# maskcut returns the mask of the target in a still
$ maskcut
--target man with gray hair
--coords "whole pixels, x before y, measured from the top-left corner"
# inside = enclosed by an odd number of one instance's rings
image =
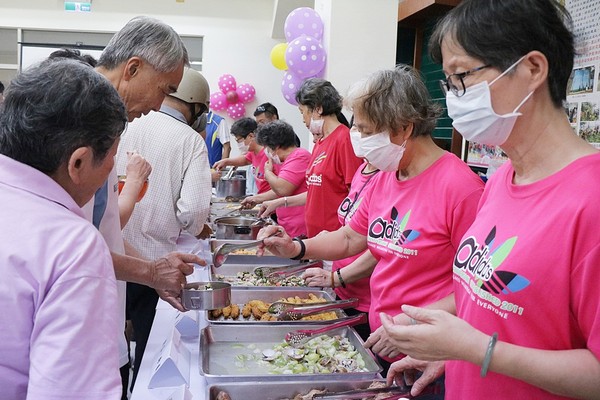
[[[144,198],[137,204],[123,232],[124,237],[144,258],[153,259],[177,249],[177,241],[182,230],[195,237],[201,234],[209,214],[212,188],[207,149],[203,139],[192,127],[199,115],[207,112],[210,94],[208,83],[201,73],[186,66],[178,91],[166,96],[159,112],[153,112],[132,122],[122,136],[116,159],[117,171],[120,175],[125,171],[129,152],[137,150],[153,165],[152,179]],[[134,385],[153,321],[158,298],[156,291],[143,284],[127,283],[127,311],[135,332],[135,353],[132,383]]]
[[[184,45],[177,33],[168,25],[156,19],[140,16],[129,21],[110,41],[99,59],[96,70],[106,77],[117,90],[125,104],[129,122],[152,111],[158,111],[166,95],[176,92],[185,66],[189,65],[188,55]],[[139,283],[156,289],[161,297],[180,310],[184,310],[179,301],[181,287],[186,281],[185,276],[193,272],[193,267],[187,263],[205,264],[200,258],[192,254],[170,253],[152,261],[142,259],[134,249],[124,243],[121,232],[118,203],[118,176],[114,168],[106,183],[96,194],[93,201],[85,207],[86,213],[103,235],[111,250],[116,276],[119,281],[119,292],[121,304],[121,318],[120,335],[123,339],[120,348],[124,396],[126,395],[129,355],[123,333],[125,322],[125,282]]]
[[[87,65],[74,60],[44,61],[19,74],[10,84],[0,118],[0,217],[2,224],[0,233],[0,309],[0,385],[3,398],[15,400],[59,399],[72,398],[92,400],[119,399],[121,387],[118,373],[117,332],[119,328],[117,284],[108,247],[99,233],[84,217],[81,207],[92,198],[113,167],[119,137],[127,122],[126,110],[117,92],[109,82]]]

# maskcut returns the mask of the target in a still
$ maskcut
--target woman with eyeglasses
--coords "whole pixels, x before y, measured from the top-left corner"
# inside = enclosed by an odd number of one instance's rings
[[[369,320],[370,328],[379,338],[380,312],[396,315],[399,321],[409,322],[408,318],[401,315],[401,305],[413,303],[426,306],[446,298],[453,291],[451,263],[461,238],[474,219],[477,204],[483,189],[483,182],[462,160],[438,147],[431,138],[440,109],[431,100],[425,85],[417,73],[409,66],[398,66],[395,70],[380,70],[354,85],[350,90],[345,101],[354,113],[353,135],[360,135],[358,146],[361,155],[380,172],[373,176],[358,207],[347,225],[337,230],[306,240],[292,239],[286,235],[264,239],[264,246],[274,254],[295,259],[322,259],[337,260],[370,250],[350,265],[329,275],[335,286],[343,286],[360,276],[370,276],[370,299]],[[274,232],[275,228],[269,227],[262,230],[257,237],[263,238]],[[388,361],[396,360],[401,354],[385,354]]]
[[[451,313],[404,305],[402,309],[415,323],[411,326],[401,326],[382,313],[382,323],[398,350],[410,356],[392,365],[387,380],[402,379],[404,374],[419,370],[424,373],[412,388],[412,395],[418,394],[424,385],[445,371],[446,392],[449,399],[600,399],[600,243],[597,224],[600,219],[600,153],[573,133],[563,109],[567,83],[573,67],[574,47],[568,12],[555,0],[465,0],[439,23],[431,39],[430,50],[434,59],[441,62],[447,78],[444,82],[449,115],[455,128],[466,138],[484,144],[500,146],[510,159],[488,181],[474,222],[461,240],[453,262],[455,310]]]

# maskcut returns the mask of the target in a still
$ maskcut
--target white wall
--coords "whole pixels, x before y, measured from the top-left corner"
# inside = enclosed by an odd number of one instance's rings
[[[302,141],[303,147],[309,147],[309,135],[302,121],[298,109],[285,101],[280,92],[280,84],[284,72],[272,67],[269,55],[272,47],[281,41],[271,38],[275,0],[186,0],[183,4],[172,0],[92,0],[92,13],[70,13],[63,11],[64,0],[0,0],[0,27],[10,27],[36,29],[111,32],[118,31],[128,20],[137,15],[153,16],[171,25],[179,34],[203,36],[203,73],[210,83],[212,92],[218,91],[217,80],[223,73],[231,73],[239,83],[250,83],[255,86],[257,92],[256,99],[247,105],[247,116],[252,116],[255,107],[262,102],[270,101],[279,108],[281,118],[292,124]],[[327,38],[326,47],[330,53],[327,76],[342,93],[352,81],[361,77],[368,70],[390,67],[394,64],[397,0],[318,0],[315,5],[317,11],[327,14],[323,16]],[[390,3],[395,3],[395,8],[390,19]],[[327,33],[330,24],[336,30],[332,33]],[[381,3],[378,7],[372,3]]]

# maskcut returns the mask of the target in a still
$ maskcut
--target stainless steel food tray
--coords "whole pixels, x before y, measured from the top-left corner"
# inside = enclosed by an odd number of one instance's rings
[[[199,368],[207,383],[251,381],[289,381],[310,380],[317,381],[362,380],[379,378],[382,369],[370,351],[364,348],[364,343],[353,328],[344,327],[328,332],[329,336],[340,335],[345,336],[362,356],[365,362],[366,372],[333,373],[277,374],[270,374],[268,366],[254,361],[248,361],[245,366],[241,367],[235,364],[240,355],[262,357],[262,351],[282,342],[285,336],[290,330],[305,329],[317,329],[325,324],[315,325],[300,324],[292,326],[286,325],[271,326],[259,325],[248,325],[236,327],[229,325],[210,325],[202,330],[200,336],[200,351]]]
[[[366,388],[375,381],[385,383],[385,380],[380,379],[368,380],[338,381],[317,382],[313,381],[277,382],[266,382],[262,381],[248,382],[226,382],[218,383],[207,386],[206,400],[216,400],[218,394],[222,391],[227,392],[232,400],[279,400],[287,398],[292,400],[295,395],[308,393],[312,389],[326,390],[330,392],[338,392],[357,389],[362,389]]]
[[[305,288],[288,288],[280,290],[273,290],[270,288],[257,289],[259,288],[248,289],[237,287],[232,287],[231,294],[231,304],[237,304],[241,307],[247,302],[251,300],[261,300],[270,303],[280,300],[282,298],[293,297],[297,296],[304,299],[311,293],[328,301],[334,300],[334,297],[327,291],[312,287],[307,289]],[[308,320],[292,321],[260,321],[252,318],[246,319],[242,317],[236,320],[228,319],[224,319],[223,317],[213,318],[210,312],[206,311],[206,320],[212,324],[237,325],[244,324],[257,325],[282,325],[291,324],[295,325],[300,324],[307,324],[312,325],[319,324],[323,324],[323,321],[312,321]],[[348,315],[342,310],[335,310],[339,319]]]
[[[229,254],[224,264],[218,269],[221,270],[227,265],[246,266],[253,269],[254,267],[262,265],[273,266],[279,266],[288,265],[295,262],[287,258],[278,257],[268,253],[260,257],[252,254],[251,255],[245,254]],[[224,243],[239,244],[245,244],[251,242],[246,240],[211,239],[209,241],[210,247],[210,251],[214,253],[215,249]]]

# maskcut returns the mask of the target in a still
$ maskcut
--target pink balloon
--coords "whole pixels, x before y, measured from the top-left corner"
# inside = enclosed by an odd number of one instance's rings
[[[326,61],[326,54],[324,48],[318,40],[310,36],[302,35],[289,43],[285,56],[286,63],[288,66],[288,71],[299,77],[304,78],[315,76],[324,69]]]
[[[233,104],[237,103],[239,99],[238,96],[238,94],[235,89],[230,91],[226,93],[226,98],[228,103]]]
[[[214,110],[215,111],[221,111],[226,109],[228,104],[227,101],[225,93],[221,92],[216,92],[210,95],[210,108]]]
[[[246,84],[239,85],[236,90],[238,97],[243,103],[247,103],[253,100],[255,96],[256,92],[255,88],[250,84],[246,83]]]
[[[283,96],[287,102],[293,105],[298,105],[295,97],[298,91],[304,80],[304,79],[297,76],[287,71],[284,75],[281,85],[281,91]]]
[[[301,7],[294,10],[288,15],[284,24],[284,33],[287,40],[289,42],[298,37],[304,34],[305,35],[313,37],[319,40],[323,37],[323,22],[320,16],[314,9],[307,7]]]
[[[229,74],[225,74],[220,77],[218,81],[218,85],[220,89],[223,93],[227,93],[231,91],[235,91],[236,89],[236,81],[234,77]]]
[[[230,117],[235,120],[240,118],[244,116],[246,112],[245,107],[242,103],[239,102],[234,104],[230,104],[227,108],[227,112]]]

